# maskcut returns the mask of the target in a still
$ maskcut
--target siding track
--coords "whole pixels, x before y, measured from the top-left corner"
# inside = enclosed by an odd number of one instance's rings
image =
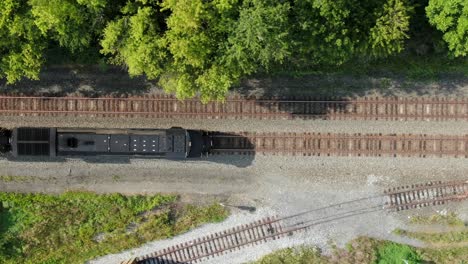
[[[365,198],[332,205],[303,212],[293,215],[282,217],[268,217],[258,221],[219,232],[160,250],[122,263],[129,264],[197,263],[226,253],[236,251],[248,246],[252,246],[284,237],[320,224],[341,219],[347,217],[375,212],[382,212],[382,210],[395,211],[410,209],[425,206],[433,206],[443,204],[449,201],[460,201],[468,198],[468,180],[447,182],[435,181],[422,184],[417,184],[389,189],[383,193],[388,201],[382,206],[382,200],[378,200],[374,205],[364,202],[381,196]],[[324,211],[319,218],[310,216],[312,211],[325,210],[332,207],[341,208],[341,213],[329,214]]]
[[[170,118],[225,119],[318,119],[341,120],[432,120],[436,121],[451,120],[459,120],[468,121],[468,98],[455,99],[441,98],[399,98],[391,97],[379,98],[345,99],[328,98],[322,99],[302,97],[255,99],[249,99],[238,97],[229,97],[224,103],[214,102],[203,104],[197,99],[185,100],[181,101],[169,95],[154,95],[152,96],[121,98],[50,97],[0,96],[0,113],[4,115],[27,115],[40,116],[55,115],[96,116],[113,117],[117,116],[134,117]]]
[[[138,258],[132,263],[151,264],[180,263],[196,263],[210,257],[218,256],[228,251],[231,252],[253,244],[256,244],[279,238],[280,236],[284,235],[280,220],[268,217],[261,220],[227,230],[219,232],[197,239],[171,247]]]
[[[400,187],[387,190],[386,194],[388,197],[387,208],[399,211],[400,210],[405,210],[414,208],[445,204],[450,201],[456,201],[463,200],[468,198],[468,180],[466,181],[443,182],[439,181]]]

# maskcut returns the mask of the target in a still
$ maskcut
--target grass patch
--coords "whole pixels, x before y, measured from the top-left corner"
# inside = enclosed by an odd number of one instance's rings
[[[445,214],[436,214],[429,216],[412,216],[410,219],[410,223],[413,224],[436,224],[452,226],[465,226],[465,223],[460,219],[456,213],[452,212]]]
[[[409,246],[391,242],[378,240],[366,237],[360,237],[350,242],[346,245],[346,249],[335,248],[330,256],[321,255],[320,250],[314,247],[307,247],[305,246],[280,250],[268,255],[257,261],[253,264],[297,264],[330,264],[334,263],[347,264],[392,264],[403,263],[405,259],[409,264],[418,263],[423,259],[415,248]]]
[[[383,77],[400,77],[417,81],[434,81],[445,75],[455,75],[461,77],[468,77],[468,59],[464,58],[450,58],[446,56],[438,55],[419,56],[411,55],[400,55],[383,59],[373,60],[365,60],[359,59],[353,60],[338,66],[333,65],[329,66],[323,65],[295,65],[280,67],[273,73],[277,74],[297,77],[309,75],[321,75],[325,74],[338,75],[364,76]]]
[[[144,196],[125,196],[118,194],[109,194],[101,195],[85,192],[69,192],[57,195],[0,193],[1,208],[0,215],[1,224],[0,231],[0,263],[82,263],[87,260],[106,254],[113,253],[140,245],[151,240],[167,238],[188,230],[207,222],[221,221],[227,216],[227,212],[218,204],[201,207],[177,205],[177,196],[164,195]]]
[[[0,175],[0,181],[3,182],[7,183],[10,182],[34,182],[34,177],[22,176],[18,176],[4,175]]]
[[[424,261],[431,263],[458,264],[464,264],[468,263],[468,228],[463,228],[466,224],[454,213],[448,213],[450,214],[442,215],[438,214],[426,217],[424,216],[416,216],[411,218],[410,223],[417,224],[427,224],[425,225],[438,224],[457,228],[446,232],[432,232],[410,231],[402,229],[397,229],[393,232],[398,235],[410,237],[427,243],[427,246],[418,250]]]
[[[421,254],[426,261],[430,263],[453,264],[468,264],[468,246],[464,245],[464,246],[453,247],[449,248],[426,248],[423,250],[421,250]]]
[[[457,243],[468,242],[468,229],[461,231],[456,231],[436,233],[417,232],[413,232],[401,229],[398,229],[393,232],[399,235],[405,236],[420,240],[424,242],[433,243]]]
[[[315,247],[309,247],[301,246],[303,247],[289,248],[283,249],[270,254],[265,256],[259,260],[252,263],[259,264],[312,264],[310,263],[319,264],[325,264],[329,262],[326,257],[322,256],[320,250]]]

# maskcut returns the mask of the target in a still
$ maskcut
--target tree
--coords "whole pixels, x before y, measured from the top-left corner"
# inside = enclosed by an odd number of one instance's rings
[[[383,57],[401,52],[404,48],[404,42],[408,37],[410,14],[412,12],[413,8],[409,6],[402,0],[388,0],[383,7],[383,9],[376,14],[377,20],[375,26],[370,29],[370,53],[377,57]]]
[[[225,52],[227,31],[232,27],[233,16],[236,16],[237,0],[216,0],[212,1],[194,0],[164,0],[161,5],[163,11],[171,12],[167,19],[167,29],[164,36],[169,53],[172,59],[172,64],[168,66],[166,71],[163,75],[160,83],[165,90],[176,93],[179,98],[193,97],[198,91],[203,101],[215,99],[223,99],[227,90],[235,81],[236,77],[227,69],[220,64],[220,59],[224,56]]]
[[[375,57],[383,57],[401,51],[403,47],[403,41],[407,36],[409,28],[409,15],[412,9],[404,0],[376,0],[372,1],[350,0],[295,0],[293,9],[294,17],[294,37],[297,47],[295,57],[312,64],[329,64],[334,65],[343,63],[354,57],[367,57],[371,55]]]
[[[226,53],[226,63],[229,68],[236,69],[240,75],[251,74],[259,69],[259,65],[265,69],[268,69],[272,63],[282,63],[291,53],[289,30],[290,24],[289,20],[290,4],[286,2],[282,3],[274,0],[245,0],[240,8],[239,17],[232,26],[229,31],[229,36],[227,40],[229,47]]]
[[[144,74],[151,79],[155,79],[159,77],[165,69],[165,65],[169,63],[165,40],[162,37],[163,32],[159,21],[162,14],[157,11],[157,7],[151,2],[140,0],[133,2],[129,2],[122,10],[123,17],[117,19],[109,22],[105,28],[101,42],[103,54],[111,55],[111,62],[118,65],[127,65],[130,76],[135,76]]]
[[[13,83],[24,77],[32,79],[38,79],[40,70],[43,60],[43,51],[47,43],[38,32],[39,31],[35,24],[31,11],[27,5],[26,1],[10,0],[2,0],[0,3],[0,77],[6,77],[8,83]]]
[[[443,33],[443,38],[448,45],[448,47],[452,54],[457,57],[462,56],[466,56],[468,53],[468,2],[465,0],[430,0],[428,5],[426,8],[426,14],[430,23]]]
[[[93,39],[96,38],[102,29],[105,19],[103,13],[105,7],[108,1],[106,0],[29,0],[30,5],[35,24],[43,35],[55,40],[63,47],[69,48],[73,52],[88,47]]]
[[[132,76],[144,74],[149,78],[159,80],[159,84],[167,91],[176,93],[178,98],[192,97],[199,93],[203,101],[224,99],[226,93],[231,86],[239,82],[240,78],[261,68],[268,69],[272,63],[280,63],[289,55],[288,36],[288,20],[289,4],[270,0],[215,0],[211,1],[197,0],[174,0],[156,1],[132,0],[122,10],[122,17],[108,23],[101,42],[103,54],[110,55],[113,63],[127,66]]]

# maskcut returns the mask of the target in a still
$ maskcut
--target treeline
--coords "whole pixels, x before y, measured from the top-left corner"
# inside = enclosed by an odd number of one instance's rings
[[[297,67],[319,65],[337,65],[353,60],[367,61],[406,52],[423,55],[439,53],[454,57],[466,56],[468,51],[468,1],[463,0],[229,0],[0,0],[0,76],[12,84],[22,78],[37,79],[41,67],[47,59],[45,55],[52,46],[59,46],[75,55],[90,49],[99,50],[102,56],[114,64],[126,67],[131,76],[145,75],[150,79],[155,79],[166,91],[175,92],[179,98],[191,97],[198,93],[206,100],[223,98],[227,90],[245,76],[285,65],[293,65]]]

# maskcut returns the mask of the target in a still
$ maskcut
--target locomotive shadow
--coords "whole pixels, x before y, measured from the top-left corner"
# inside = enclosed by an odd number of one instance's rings
[[[189,160],[190,162],[205,161],[212,163],[217,163],[221,164],[232,165],[239,168],[246,168],[252,165],[253,161],[255,157],[255,154],[246,155],[232,154],[223,154],[217,155],[219,154],[215,155],[211,155],[206,157],[194,159]]]
[[[266,110],[269,112],[284,113],[287,118],[296,119],[303,119],[307,120],[312,119],[318,119],[327,120],[332,119],[333,113],[347,113],[352,106],[349,98],[319,98],[310,96],[272,97],[261,96],[263,97],[258,97],[248,98],[251,99],[256,100],[256,106]],[[285,100],[290,101],[289,103],[284,103],[278,104],[277,102]],[[301,103],[301,101],[316,101],[312,105],[310,102],[306,103]]]
[[[208,153],[208,155],[198,160],[204,160],[209,162],[220,163],[229,165],[233,165],[237,167],[242,168],[248,167],[252,164],[256,154],[255,151],[255,145],[249,138],[239,134],[234,133],[216,132],[209,132],[211,136],[211,148]]]

